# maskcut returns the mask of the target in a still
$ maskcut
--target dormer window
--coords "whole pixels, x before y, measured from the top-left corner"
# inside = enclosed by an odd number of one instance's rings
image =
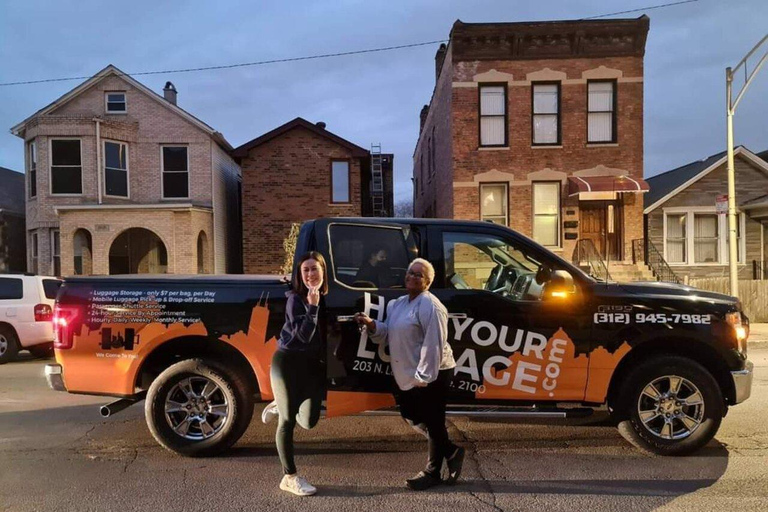
[[[106,113],[126,113],[127,109],[126,94],[123,92],[109,92],[105,94],[106,108]]]

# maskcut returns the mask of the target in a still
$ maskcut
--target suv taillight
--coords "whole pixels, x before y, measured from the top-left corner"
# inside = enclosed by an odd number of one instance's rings
[[[44,322],[51,321],[53,317],[53,311],[51,307],[47,304],[37,304],[34,308],[34,316],[36,322]]]
[[[73,326],[75,320],[78,314],[78,308],[68,307],[63,307],[57,304],[54,309],[53,321],[54,331],[54,349],[68,349],[72,348],[73,344],[74,331]]]

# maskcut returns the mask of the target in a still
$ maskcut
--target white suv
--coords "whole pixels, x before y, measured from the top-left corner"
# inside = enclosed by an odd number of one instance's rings
[[[0,279],[0,364],[6,363],[14,359],[18,351],[28,349],[35,357],[46,357],[53,354],[52,345],[54,337],[53,326],[53,309],[57,293],[62,281],[52,277],[28,275],[1,274]]]

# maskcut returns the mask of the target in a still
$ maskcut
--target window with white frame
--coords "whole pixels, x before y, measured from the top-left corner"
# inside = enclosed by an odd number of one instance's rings
[[[129,197],[128,184],[128,148],[127,144],[118,142],[104,141],[104,166],[105,192],[107,196]]]
[[[105,95],[106,108],[106,112],[111,114],[118,113],[127,113],[127,105],[126,96],[125,92],[107,92]]]
[[[350,203],[350,188],[349,165],[349,161],[341,160],[336,161],[332,161],[332,192],[331,203]]]
[[[616,142],[616,128],[615,95],[616,81],[588,81],[588,143],[605,143]]]
[[[185,146],[162,146],[162,180],[163,198],[189,198],[189,181],[188,148]]]
[[[30,245],[31,249],[30,254],[30,270],[33,274],[37,274],[39,269],[39,255],[38,236],[38,232],[32,232],[31,235]]]
[[[728,235],[728,223],[726,215],[718,215],[713,208],[692,207],[690,208],[674,208],[664,212],[664,257],[668,263],[682,265],[725,265],[729,262]],[[739,263],[744,263],[745,257],[745,241],[743,235],[745,224],[745,217],[743,213],[739,213],[737,219],[737,251]]]
[[[667,252],[666,259],[668,263],[687,263],[686,223],[687,215],[683,214],[670,214],[666,216],[666,250]]]
[[[479,87],[480,103],[480,146],[507,146],[506,110],[506,87],[503,85],[488,85]]]
[[[560,236],[559,232],[560,220],[560,182],[541,182],[539,183],[533,183],[533,211],[534,215],[533,222],[533,239],[545,246],[560,246]]]
[[[82,175],[81,144],[79,139],[53,139],[51,142],[51,194],[82,194]]]
[[[489,221],[506,226],[508,225],[508,184],[481,184],[480,190],[481,210],[481,220],[485,221]]]
[[[51,262],[54,276],[60,276],[61,274],[60,242],[60,233],[58,229],[54,229],[50,231],[51,235]]]
[[[532,143],[535,145],[555,145],[560,144],[560,88],[559,84],[533,84],[533,91],[532,125]]]
[[[37,192],[36,187],[36,176],[37,160],[36,143],[33,141],[28,144],[28,158],[29,180],[29,195],[31,198],[36,197]]]

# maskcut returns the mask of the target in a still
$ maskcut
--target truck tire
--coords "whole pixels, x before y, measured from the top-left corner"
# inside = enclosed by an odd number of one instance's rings
[[[7,325],[0,325],[0,364],[4,364],[14,360],[17,354],[19,345],[17,336],[13,328]]]
[[[660,455],[684,455],[692,453],[707,444],[718,431],[725,409],[723,397],[717,381],[701,364],[682,356],[668,355],[651,358],[636,367],[629,373],[622,387],[619,401],[621,420],[618,425],[619,432],[633,445],[645,451]]]
[[[203,457],[217,455],[231,447],[244,433],[250,424],[254,407],[253,390],[248,389],[248,380],[235,371],[217,362],[199,359],[187,359],[174,364],[161,373],[152,383],[147,393],[145,407],[146,420],[153,437],[166,449],[188,457]]]

